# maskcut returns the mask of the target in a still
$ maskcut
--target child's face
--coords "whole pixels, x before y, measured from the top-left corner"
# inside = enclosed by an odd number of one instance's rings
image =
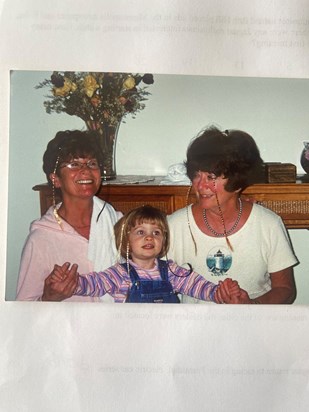
[[[130,253],[131,251],[132,260],[137,263],[148,262],[153,262],[155,258],[159,255],[162,249],[164,239],[164,235],[162,229],[158,225],[150,223],[143,222],[143,223],[138,224],[131,229],[129,235]]]

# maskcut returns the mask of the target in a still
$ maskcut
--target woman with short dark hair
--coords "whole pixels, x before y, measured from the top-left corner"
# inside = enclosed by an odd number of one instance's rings
[[[95,196],[101,185],[102,165],[103,155],[96,136],[91,132],[74,130],[58,132],[54,138],[48,144],[43,157],[43,169],[53,192],[53,204],[43,216],[31,224],[30,232],[23,248],[17,290],[17,300],[47,300],[51,301],[70,300],[98,301],[98,298],[71,296],[76,287],[76,281],[70,278],[60,283],[51,283],[48,277],[55,264],[62,264],[68,261],[75,261],[85,273],[95,270],[103,270],[115,263],[116,251],[114,243],[113,226],[121,216],[112,206]],[[61,191],[62,202],[55,204],[55,191]]]
[[[171,236],[170,257],[180,265],[184,262],[190,262],[196,272],[204,275],[207,280],[214,281],[230,277],[238,282],[241,289],[248,291],[238,303],[294,303],[296,292],[293,271],[293,266],[297,263],[284,225],[280,217],[273,212],[258,204],[242,200],[241,193],[246,187],[259,181],[263,172],[263,162],[254,139],[248,134],[239,130],[220,131],[217,127],[210,127],[204,131],[190,143],[187,152],[186,169],[196,195],[196,203],[173,213],[169,218]]]

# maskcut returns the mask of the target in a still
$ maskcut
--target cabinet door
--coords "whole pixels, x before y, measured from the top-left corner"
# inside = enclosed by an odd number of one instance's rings
[[[122,195],[118,194],[103,194],[99,196],[111,204],[112,204],[115,209],[124,213],[128,212],[134,208],[145,205],[150,205],[161,209],[167,214],[171,214],[174,210],[174,195],[167,195],[147,194],[126,194]]]

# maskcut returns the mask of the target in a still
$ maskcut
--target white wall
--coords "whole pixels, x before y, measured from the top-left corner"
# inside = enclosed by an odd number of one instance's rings
[[[215,123],[224,128],[240,128],[252,134],[260,148],[264,161],[276,161],[296,163],[299,173],[303,172],[299,163],[303,140],[308,140],[309,80],[232,77],[221,77],[161,75],[155,75],[155,83],[148,88],[152,94],[146,104],[146,109],[138,114],[136,119],[126,118],[126,123],[121,125],[118,138],[116,162],[118,174],[142,174],[165,175],[169,165],[183,161],[188,143],[203,127],[210,123]],[[20,256],[23,244],[28,232],[30,222],[40,215],[38,193],[31,190],[34,185],[46,181],[42,169],[42,156],[48,142],[60,130],[85,127],[81,119],[64,114],[46,114],[43,105],[44,97],[47,93],[47,89],[34,89],[35,85],[50,75],[50,72],[14,71],[11,76],[10,139],[8,218],[8,239],[6,300],[14,300]],[[298,293],[296,304],[309,304],[309,282],[307,274],[309,259],[307,248],[307,230],[290,230],[289,232],[300,263],[295,270]]]

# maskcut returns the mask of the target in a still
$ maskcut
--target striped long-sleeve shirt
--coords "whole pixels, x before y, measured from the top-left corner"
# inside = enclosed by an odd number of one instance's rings
[[[124,303],[132,284],[130,277],[126,269],[121,264],[117,264],[101,272],[94,272],[84,275],[79,275],[78,287],[75,292],[76,295],[90,296],[95,297],[102,296],[107,293],[113,296],[116,303]],[[174,292],[187,295],[198,299],[215,302],[215,293],[218,286],[213,283],[208,281],[202,276],[194,272],[189,273],[187,269],[179,266],[174,262],[169,259],[168,266],[168,278],[173,288]],[[154,269],[146,270],[139,267],[130,260],[130,264],[135,267],[140,279],[151,280],[157,280],[161,279],[157,260]]]

